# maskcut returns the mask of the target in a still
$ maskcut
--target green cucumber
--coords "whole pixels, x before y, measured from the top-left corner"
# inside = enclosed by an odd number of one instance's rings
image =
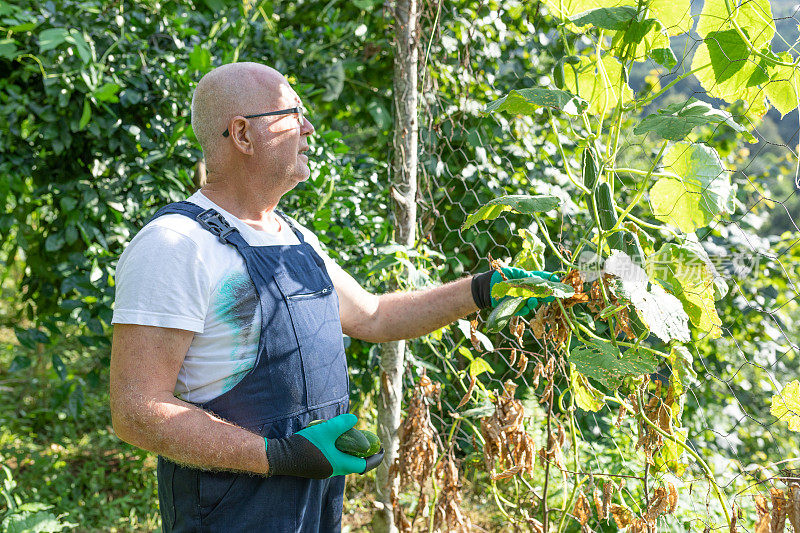
[[[560,90],[564,88],[564,64],[563,59],[559,59],[556,63],[553,68],[553,82],[556,88]]]
[[[380,451],[382,444],[380,440],[376,434],[370,431],[352,428],[336,438],[335,447],[341,452],[363,458],[369,457]],[[309,427],[323,422],[323,420],[314,420],[309,423]]]
[[[607,241],[611,249],[615,249],[625,252],[632,260],[636,265],[644,267],[644,254],[637,235],[627,230],[621,230],[608,236]]]
[[[582,159],[582,174],[584,186],[589,190],[593,192],[600,171],[598,159],[596,151],[592,146],[588,146],[583,152]]]
[[[602,181],[595,191],[594,198],[601,229],[605,231],[609,230],[614,227],[618,219],[615,209],[615,205],[611,195],[611,190],[608,183]]]

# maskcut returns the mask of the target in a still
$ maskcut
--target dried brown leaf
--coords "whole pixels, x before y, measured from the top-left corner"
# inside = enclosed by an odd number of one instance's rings
[[[772,509],[770,522],[772,533],[780,533],[784,531],[788,507],[788,501],[783,491],[776,488],[772,488],[771,491]]]
[[[755,527],[755,533],[771,533],[771,519],[769,510],[769,506],[766,499],[763,495],[758,494],[754,497],[755,501],[757,516]]]
[[[800,533],[800,485],[793,483],[788,488],[787,516],[791,525],[793,526],[795,533]]]
[[[625,528],[629,526],[633,521],[633,513],[628,509],[620,505],[616,504],[611,504],[610,511],[613,518],[619,529],[620,528]]]
[[[476,376],[470,376],[470,384],[467,391],[460,401],[456,408],[459,409],[469,401],[475,387],[477,379]]]
[[[586,526],[587,523],[592,516],[591,509],[588,501],[583,492],[581,492],[576,503],[574,508],[573,513],[578,520],[582,526]]]
[[[602,492],[602,513],[598,513],[603,519],[607,519],[609,515],[609,506],[614,493],[615,486],[612,482],[608,480],[604,482]]]

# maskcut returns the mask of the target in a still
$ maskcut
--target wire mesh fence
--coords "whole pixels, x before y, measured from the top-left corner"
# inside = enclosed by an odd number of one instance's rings
[[[800,385],[798,375],[800,248],[797,154],[798,8],[782,2],[646,2],[446,3],[433,0],[424,6],[419,46],[423,56],[418,266],[445,280],[503,265],[557,273],[561,286],[507,292],[520,297],[539,295],[539,307],[524,317],[485,312],[413,344],[407,381],[409,396],[397,469],[404,488],[395,498],[396,521],[403,530],[518,529],[537,531],[782,531],[787,524],[800,531],[800,451],[794,431],[800,430]],[[468,217],[492,200],[509,195],[555,196],[559,208],[539,210],[508,200],[466,224]]]

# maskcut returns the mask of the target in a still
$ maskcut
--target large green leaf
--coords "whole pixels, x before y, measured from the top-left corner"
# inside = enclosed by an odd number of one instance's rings
[[[623,81],[621,94],[619,82],[622,71],[622,65],[609,54],[603,56],[602,60],[598,61],[593,58],[582,56],[578,64],[564,64],[564,82],[568,90],[589,102],[588,112],[594,115],[604,115],[614,110],[621,97],[625,103],[633,97],[632,89]]]
[[[570,350],[569,362],[574,363],[578,371],[582,374],[597,381],[612,390],[619,387],[623,378],[629,375],[637,376],[654,372],[658,366],[659,360],[651,352],[628,350],[622,355],[617,347],[607,342],[593,341],[588,344],[577,344]]]
[[[544,88],[529,88],[527,89],[513,90],[507,95],[486,105],[486,113],[502,111],[517,115],[532,115],[536,109],[543,107],[556,108],[572,115],[580,114],[587,107],[587,103],[574,95],[564,91]]]
[[[719,215],[733,213],[736,189],[731,183],[729,174],[723,167],[719,156],[713,148],[704,145],[679,142],[670,147],[665,154],[663,162],[665,171],[674,175],[675,178],[665,177],[658,180],[650,191],[650,199],[653,215],[661,221],[673,225],[687,234],[707,225]]]
[[[754,137],[744,128],[734,121],[730,113],[713,108],[710,104],[690,98],[685,102],[674,103],[643,119],[634,129],[634,133],[639,135],[653,132],[662,138],[675,141],[683,140],[695,127],[710,124],[725,124],[744,135],[748,140],[755,141]]]
[[[558,282],[548,280],[535,276],[525,278],[515,279],[497,283],[492,287],[491,296],[497,300],[506,296],[517,297],[532,297],[541,298],[549,296],[553,296],[557,298],[567,298],[574,295],[574,290],[571,286]]]
[[[481,357],[477,357],[471,361],[469,366],[468,371],[471,377],[474,378],[481,374],[485,372],[494,373],[493,369],[489,363]]]
[[[749,0],[745,2],[730,2],[734,10],[734,17],[737,23],[742,29],[752,44],[758,49],[770,43],[775,35],[775,27],[769,0]],[[696,31],[703,40],[713,32],[722,32],[733,29],[732,18],[728,12],[725,0],[705,0],[703,9],[699,17]]]
[[[486,328],[488,332],[495,332],[499,331],[505,327],[516,312],[520,310],[525,304],[527,298],[509,298],[502,301],[496,306],[487,319]]]
[[[621,6],[636,6],[636,0],[545,0],[545,3],[550,11],[556,16],[566,20],[578,14],[597,8],[607,8]]]
[[[615,31],[626,30],[637,17],[637,11],[636,7],[630,6],[620,6],[616,7],[601,7],[589,10],[569,17],[569,20],[578,26],[592,25],[598,28]]]
[[[664,244],[657,252],[648,258],[647,271],[650,280],[659,283],[677,297],[681,301],[690,320],[698,329],[714,338],[721,337],[721,320],[716,311],[714,295],[715,287],[714,273],[703,257],[690,247],[673,244]]]
[[[52,28],[41,31],[38,36],[40,51],[43,52],[53,49],[66,42],[69,32],[66,28]]]
[[[469,215],[461,229],[466,229],[472,226],[479,221],[496,219],[501,214],[506,211],[511,211],[524,214],[532,214],[550,211],[556,208],[560,204],[560,200],[557,196],[543,195],[510,195],[494,199],[486,203],[475,212]]]

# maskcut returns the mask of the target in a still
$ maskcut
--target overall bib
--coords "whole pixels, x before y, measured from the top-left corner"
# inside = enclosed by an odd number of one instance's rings
[[[223,244],[235,247],[243,258],[259,299],[261,312],[261,330],[256,364],[241,381],[227,392],[198,406],[259,435],[270,438],[286,437],[304,428],[314,419],[328,419],[348,411],[349,386],[337,296],[322,260],[293,225],[289,224],[299,240],[300,245],[249,246],[237,230],[229,225],[218,212],[184,201],[165,206],[152,217],[175,213],[195,219]],[[212,472],[178,465],[160,456],[157,471],[159,500],[164,532],[254,532],[328,532],[340,530],[345,476],[316,480],[290,476],[265,477],[232,472]]]

